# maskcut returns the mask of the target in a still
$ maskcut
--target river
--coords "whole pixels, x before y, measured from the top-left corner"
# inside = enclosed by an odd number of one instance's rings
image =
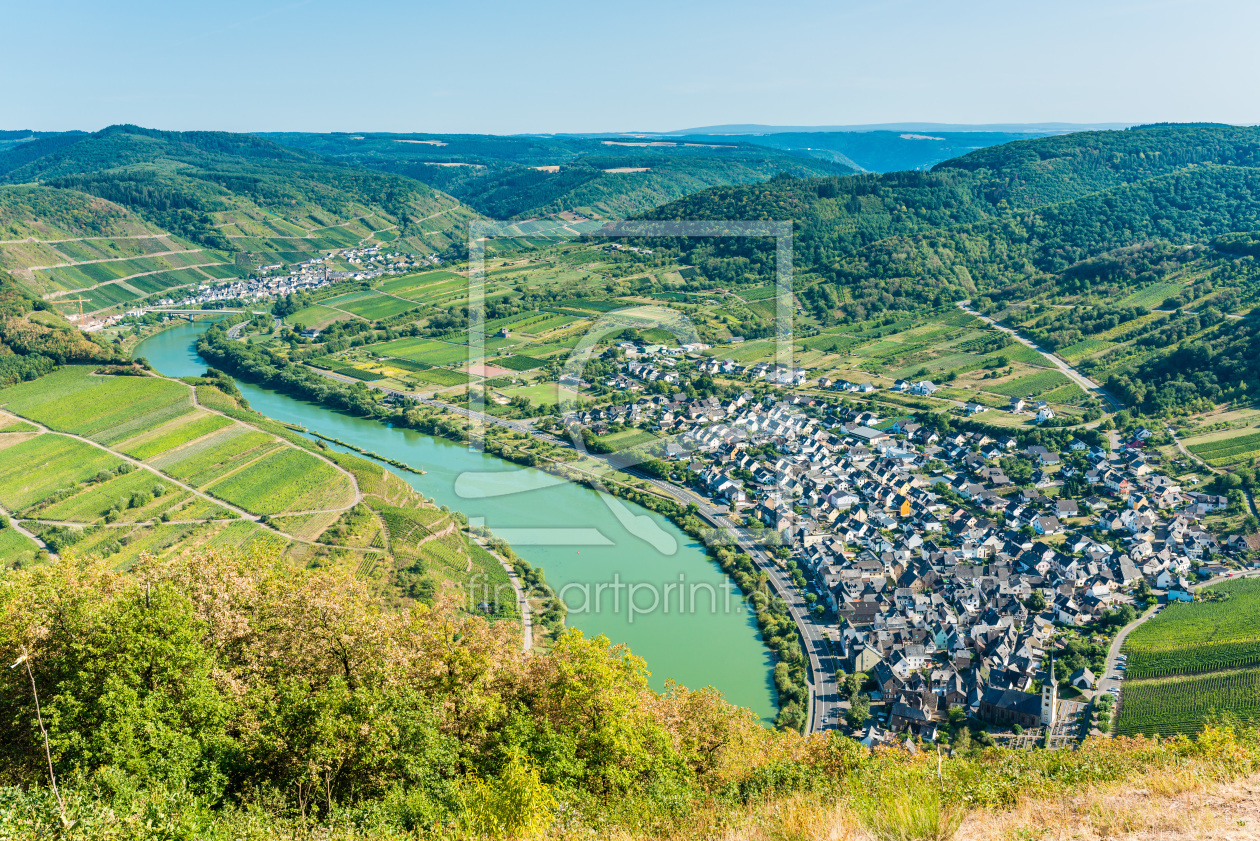
[[[716,687],[729,702],[751,709],[769,724],[776,711],[771,658],[740,593],[698,544],[664,518],[645,509],[442,439],[347,415],[238,380],[239,387],[252,408],[272,418],[296,424],[427,471],[423,476],[395,471],[420,492],[483,523],[508,540],[519,555],[544,570],[548,581],[569,604],[568,624],[589,635],[604,634],[646,660],[652,686],[660,690],[669,679],[693,688]],[[175,377],[202,375],[207,365],[195,352],[196,338],[209,326],[204,323],[179,325],[142,341],[133,355],[146,358],[158,372]]]

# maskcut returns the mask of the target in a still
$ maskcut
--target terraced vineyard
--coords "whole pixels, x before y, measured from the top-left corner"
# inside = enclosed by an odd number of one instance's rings
[[[1179,733],[1195,733],[1202,729],[1205,718],[1214,713],[1230,712],[1243,719],[1254,720],[1260,717],[1260,667],[1211,673],[1136,681],[1126,686],[1115,731],[1119,735],[1171,735]]]
[[[1260,580],[1241,579],[1213,586],[1207,591],[1228,595],[1225,600],[1170,604],[1158,616],[1137,627],[1127,638],[1124,649],[1129,658],[1128,677],[1136,680],[1180,674],[1190,674],[1245,667],[1260,663]]]

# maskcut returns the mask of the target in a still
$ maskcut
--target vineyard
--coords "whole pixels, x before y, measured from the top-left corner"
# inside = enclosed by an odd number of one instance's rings
[[[1122,736],[1188,733],[1195,733],[1202,729],[1205,719],[1213,713],[1230,712],[1245,720],[1260,717],[1260,667],[1201,675],[1195,675],[1136,681],[1128,684],[1123,693],[1123,699],[1115,732]]]
[[[1156,617],[1133,630],[1123,647],[1129,658],[1128,677],[1142,679],[1240,668],[1260,663],[1260,580],[1246,579],[1228,582],[1208,588],[1206,592],[1227,595],[1225,600],[1170,604]]]
[[[1227,466],[1243,461],[1260,454],[1260,433],[1257,433],[1195,444],[1187,444],[1188,449],[1212,466]]]

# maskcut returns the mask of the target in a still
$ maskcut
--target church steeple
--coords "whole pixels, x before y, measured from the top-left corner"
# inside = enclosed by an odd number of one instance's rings
[[[1057,703],[1058,699],[1057,686],[1057,681],[1055,673],[1054,656],[1052,652],[1050,660],[1048,679],[1043,683],[1041,691],[1041,722],[1043,726],[1051,727],[1057,722]]]

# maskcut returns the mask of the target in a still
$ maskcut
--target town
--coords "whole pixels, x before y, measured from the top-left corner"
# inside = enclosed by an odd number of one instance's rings
[[[1219,538],[1202,526],[1202,518],[1231,504],[1224,496],[1183,488],[1161,473],[1160,457],[1144,446],[1153,433],[1143,427],[1126,436],[1089,429],[1038,436],[1061,444],[1019,444],[1018,433],[999,435],[906,416],[886,417],[855,403],[761,388],[725,398],[655,393],[629,402],[568,412],[566,420],[599,436],[633,425],[668,437],[642,448],[670,465],[672,478],[699,490],[723,513],[783,545],[776,562],[807,577],[806,598],[827,631],[847,697],[828,725],[844,727],[864,744],[933,741],[961,715],[986,724],[1016,745],[1055,744],[1089,734],[1083,711],[1090,699],[1106,695],[1094,708],[1107,709],[1121,694],[1124,655],[1106,656],[1098,645],[1159,590],[1170,600],[1192,600],[1195,579],[1229,575],[1258,543],[1253,536]],[[621,370],[605,384],[632,391],[658,391],[651,383],[677,384],[686,351],[623,341],[611,352]],[[764,382],[865,396],[877,390],[871,384],[807,380],[807,371],[760,363],[744,368],[727,359],[690,360],[701,373],[743,378],[751,389]],[[1038,423],[1048,419],[1047,407],[1012,398],[1010,412],[1035,412]],[[895,390],[931,394],[933,384],[896,382]],[[1079,701],[1059,698],[1060,683]],[[976,414],[969,403],[960,415]]]

